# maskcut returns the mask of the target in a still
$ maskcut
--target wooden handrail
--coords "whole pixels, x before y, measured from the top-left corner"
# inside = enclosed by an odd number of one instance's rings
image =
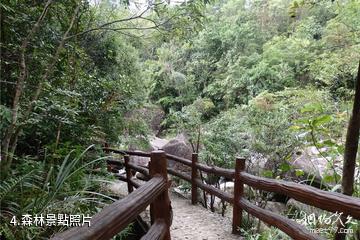
[[[167,226],[164,220],[162,219],[158,219],[160,220],[156,220],[154,224],[152,225],[148,231],[141,239],[142,240],[160,240],[164,238],[166,233],[166,228]]]
[[[222,176],[230,179],[234,179],[235,175],[235,171],[231,169],[219,168],[221,167],[213,166],[208,166],[204,164],[198,163],[197,162],[196,167],[200,170],[201,170],[205,172],[214,174],[218,176]]]
[[[216,175],[221,176],[228,178],[234,178],[235,174],[235,171],[231,169],[228,169],[215,166],[209,166],[201,163],[197,163],[195,164],[198,169],[208,173],[211,173]],[[168,158],[169,159],[183,164],[187,166],[192,167],[192,161],[185,158],[184,158],[169,154],[165,154]]]
[[[144,176],[148,178],[150,177],[149,170],[147,168],[140,166],[138,166],[132,163],[129,163],[128,166],[132,169],[143,174]]]
[[[252,175],[241,171],[240,176],[242,182],[250,186],[261,190],[283,194],[306,204],[314,206],[328,211],[335,212],[341,212],[346,215],[349,215],[357,219],[360,219],[360,200],[353,197],[334,192],[325,191],[311,186],[305,185],[300,184],[292,182],[288,182],[281,180],[269,179]]]
[[[171,204],[169,196],[167,190],[161,193],[151,204],[150,207],[151,218],[151,222],[153,225],[155,221],[159,219],[163,219],[167,225],[166,230],[164,237],[165,240],[171,240],[170,233],[170,228],[172,219],[171,212]],[[162,176],[168,184],[167,161],[165,153],[163,150],[151,151],[151,160],[149,164],[149,172],[151,177],[154,177],[158,174]]]
[[[130,162],[126,165],[128,165],[128,167],[138,172],[142,173],[145,177],[150,177],[148,169],[145,167],[136,165]],[[117,160],[113,160],[107,159],[109,160],[106,160],[108,164],[118,166],[125,166],[125,161]],[[126,156],[125,154],[124,156]]]
[[[177,156],[169,154],[166,154],[167,158],[174,161],[181,163],[187,166],[191,167],[192,162],[191,161],[191,160]]]
[[[191,175],[168,168],[167,172],[172,175],[176,176],[189,182],[192,184],[192,203],[197,204],[197,188],[200,188],[234,205],[233,210],[233,233],[238,234],[241,223],[242,210],[244,210],[268,224],[272,226],[276,227],[286,233],[291,237],[297,240],[322,240],[323,238],[310,232],[303,226],[283,216],[261,208],[247,201],[243,196],[243,184],[265,191],[280,193],[304,203],[310,205],[332,212],[337,212],[360,219],[360,199],[338,193],[325,191],[310,186],[292,182],[288,182],[281,180],[269,179],[252,175],[245,172],[245,159],[241,158],[236,158],[236,170],[220,168],[215,166],[208,166],[197,162],[197,154],[193,154],[191,161],[182,157],[166,154],[167,158],[178,162],[190,167],[192,172]],[[235,179],[234,196],[210,185],[204,184],[197,176],[198,170],[217,175]],[[151,155],[150,154],[138,151],[121,151],[110,149],[110,151],[126,154],[146,157]],[[138,169],[146,173],[143,168],[130,164],[126,165],[134,170]],[[129,184],[132,180],[125,179]]]
[[[189,182],[189,183],[193,182],[191,180],[191,176],[188,174],[174,170],[175,169],[168,168],[167,171],[168,169],[168,173],[170,173],[170,174],[180,178],[184,180]]]
[[[204,183],[199,179],[195,179],[197,180],[195,182],[197,186],[205,191],[210,193],[223,200],[232,204],[233,204],[234,200],[233,196],[232,195],[217,188],[210,185],[208,185]]]
[[[112,148],[106,148],[108,147],[104,148],[103,147],[103,151],[108,152],[113,152],[118,154],[127,155],[135,156],[146,157],[150,157],[150,153],[141,151],[137,151],[136,149],[136,151],[126,150],[120,150]]]
[[[70,229],[56,235],[51,239],[56,240],[82,240],[91,239],[93,240],[98,239],[100,240],[109,239],[125,228],[130,223],[152,202],[161,194],[165,191],[167,191],[167,182],[165,178],[159,175],[157,175],[123,199],[114,202],[106,207],[100,212],[93,217],[92,217],[90,226],[84,226]]]
[[[285,217],[268,210],[263,209],[251,203],[243,198],[238,202],[240,207],[252,215],[258,218],[264,222],[281,230],[287,234],[294,239],[299,240],[325,240],[325,239],[308,231],[305,227]]]
[[[193,205],[197,204],[198,200],[197,198],[198,196],[197,186],[198,185],[194,184],[196,180],[198,177],[198,172],[196,164],[198,163],[198,155],[197,153],[193,153],[192,156],[191,177],[191,201]]]
[[[201,170],[205,172],[210,173],[228,178],[234,178],[235,174],[235,170],[231,169],[228,169],[215,166],[210,166],[200,163],[196,163],[196,167],[200,170]],[[124,155],[138,156],[143,157],[150,157],[150,153],[141,151],[119,150],[111,148],[103,148],[104,151],[112,152]],[[166,157],[171,160],[175,161],[190,167],[192,166],[192,161],[188,159],[174,155],[170,154],[166,154]],[[112,161],[117,161],[115,160],[108,160],[109,162]],[[121,163],[120,161],[117,163]]]

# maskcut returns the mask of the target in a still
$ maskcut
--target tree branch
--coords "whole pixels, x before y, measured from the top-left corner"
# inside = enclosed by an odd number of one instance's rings
[[[17,123],[18,117],[19,105],[19,101],[23,91],[24,84],[26,77],[26,57],[25,57],[28,45],[31,40],[38,30],[47,14],[50,6],[54,0],[48,0],[45,5],[41,14],[36,22],[28,34],[22,42],[20,49],[20,71],[19,76],[16,83],[15,91],[12,105],[11,114],[11,121],[4,138],[2,142],[2,159],[1,163],[5,164],[5,169],[8,165],[9,158],[9,147],[12,136]]]
[[[159,2],[161,3],[157,3],[150,5],[144,10],[139,14],[132,15],[131,17],[126,18],[122,19],[118,19],[110,22],[105,23],[97,27],[92,28],[76,34],[74,35],[68,36],[64,39],[67,40],[68,40],[74,37],[80,36],[94,31],[105,30],[106,30],[106,27],[112,25],[116,23],[120,23],[125,22],[132,21],[136,19],[144,19],[143,16],[144,14],[154,7],[160,5],[164,4],[164,2]]]

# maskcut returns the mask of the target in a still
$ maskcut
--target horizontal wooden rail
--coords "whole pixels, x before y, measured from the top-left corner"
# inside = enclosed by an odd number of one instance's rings
[[[205,172],[214,174],[220,176],[227,177],[225,178],[233,179],[235,175],[235,170],[222,168],[215,166],[208,166],[204,164],[198,163],[196,163],[196,167],[200,170],[204,171]]]
[[[325,191],[317,188],[292,182],[288,182],[280,180],[269,179],[252,175],[241,171],[240,176],[241,180],[243,183],[255,188],[266,191],[280,193],[295,199],[308,205],[312,205],[321,209],[333,212],[341,212],[345,215],[349,215],[357,219],[360,219],[360,199],[353,197],[334,192]]]
[[[143,174],[144,176],[148,178],[150,177],[149,170],[147,168],[140,166],[134,165],[136,164],[128,163],[128,166],[132,169]]]
[[[308,205],[311,205],[328,211],[342,213],[360,220],[360,199],[338,193],[324,191],[310,186],[297,183],[259,177],[244,172],[245,166],[245,159],[241,158],[236,158],[236,170],[226,169],[214,166],[209,166],[199,163],[197,153],[193,153],[191,160],[166,153],[166,158],[191,167],[191,175],[169,168],[166,170],[170,174],[192,183],[192,203],[197,204],[197,188],[200,188],[209,193],[217,197],[234,205],[233,212],[233,233],[237,234],[241,231],[238,230],[241,225],[241,218],[243,210],[256,217],[262,221],[283,231],[296,240],[323,240],[324,238],[308,231],[305,227],[286,217],[261,208],[252,204],[243,197],[243,184],[265,191],[279,193],[295,199]],[[197,173],[198,170],[228,178],[235,179],[234,196],[210,185],[205,184],[198,178]],[[147,235],[149,238],[142,239],[161,239],[159,235],[159,229],[164,227],[164,225],[156,221],[152,228]],[[113,149],[106,150],[125,155],[133,155],[145,157],[150,157],[149,153],[138,151],[121,151]],[[127,167],[142,173],[146,176],[150,174],[146,168],[127,163]],[[126,181],[130,184],[135,185],[135,182],[124,177],[120,180]]]
[[[157,175],[123,199],[117,201],[109,205],[91,219],[91,225],[70,229],[56,235],[51,239],[58,240],[83,240],[90,239],[94,240],[96,239],[103,240],[111,238],[126,227],[130,223],[152,202],[161,194],[165,191],[167,191],[167,181],[161,176]]]
[[[118,174],[114,174],[114,176],[118,178],[119,180],[129,183],[130,181],[130,184],[136,188],[138,188],[142,185],[136,182],[132,179],[128,180],[126,176]]]
[[[169,174],[173,175],[187,181],[191,183],[191,176],[188,174],[174,170],[174,169],[169,168],[167,169]]]
[[[230,203],[233,203],[233,199],[232,195],[221,190],[210,185],[203,183],[200,179],[196,179],[195,182],[196,186],[197,186],[205,191],[210,193],[214,195],[222,200],[226,201]],[[187,174],[168,168],[168,173],[178,177],[191,183],[191,176]]]
[[[121,150],[110,148],[103,148],[103,151],[108,152],[113,152],[118,154],[134,156],[149,157],[150,157],[150,153],[136,150],[137,151],[125,150]]]
[[[142,185],[138,183],[131,179],[129,180],[131,181],[129,181],[131,185],[132,185],[136,188],[138,188]]]
[[[232,204],[233,204],[234,200],[232,195],[219,189],[207,184],[203,183],[200,179],[196,179],[195,182],[197,186],[205,191],[210,193],[223,200]]]
[[[234,170],[230,169],[221,168],[216,166],[208,166],[204,164],[198,163],[196,163],[196,167],[200,170],[201,170],[205,172],[214,174],[219,176],[223,176],[229,178],[234,178],[235,172]],[[192,166],[192,161],[184,158],[169,154],[167,154],[165,155],[169,158],[168,159],[181,163],[190,167]]]
[[[205,191],[210,193],[229,203],[233,203],[233,197],[229,194],[219,189],[204,183],[199,179],[195,179],[195,183],[197,186]],[[196,167],[200,170],[217,175],[222,176],[229,178],[234,178],[236,172],[233,170],[221,168],[214,166],[209,166],[202,164],[196,163]],[[139,151],[124,151],[108,148],[104,149],[104,150],[125,155],[129,154],[130,155],[145,156],[146,158],[147,153]],[[165,154],[167,158],[191,167],[193,162],[184,158],[169,154]],[[180,172],[170,168],[168,168],[168,173],[172,175],[176,176],[191,183],[191,176],[185,173]],[[129,163],[128,166],[132,169],[141,172],[146,176],[150,175],[147,169],[143,167],[137,166],[133,164]],[[122,178],[123,181],[128,182],[126,178]]]
[[[166,234],[167,226],[164,220],[162,219],[158,219],[160,220],[156,220],[145,235],[140,239],[142,240],[162,240]]]
[[[215,166],[208,166],[204,164],[198,163],[196,163],[196,167],[200,170],[205,172],[210,173],[228,178],[234,178],[235,172],[235,170],[223,168]],[[118,150],[117,149],[109,148],[108,148],[103,148],[104,151],[107,151],[116,153],[124,155],[138,156],[145,157],[150,157],[150,153],[141,151]],[[190,167],[192,166],[192,164],[191,160],[181,157],[169,154],[166,154],[167,158],[171,160],[175,161]],[[120,161],[112,160],[108,160],[108,163],[116,162],[120,164],[122,162]]]
[[[128,166],[132,169],[143,174],[144,176],[148,177],[150,176],[149,171],[146,167],[136,165],[132,163],[128,163]],[[107,164],[119,166],[123,166],[125,165],[124,161],[118,160],[107,160]]]
[[[262,221],[281,230],[287,234],[294,239],[299,240],[325,240],[325,239],[317,235],[310,232],[303,226],[285,217],[268,210],[263,209],[257,206],[252,204],[242,197],[238,203],[240,207],[252,215],[258,218]]]
[[[126,182],[127,182],[127,177],[121,174],[115,173],[114,176],[120,180]]]
[[[187,166],[191,167],[191,160],[184,158],[169,154],[166,154],[166,157],[171,160],[181,163]]]

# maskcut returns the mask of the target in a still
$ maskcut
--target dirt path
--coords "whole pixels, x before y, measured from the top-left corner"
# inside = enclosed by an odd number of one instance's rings
[[[186,239],[193,240],[223,240],[242,239],[241,237],[231,234],[231,221],[228,217],[223,217],[217,213],[213,213],[199,205],[195,206],[191,204],[190,200],[189,200],[177,195],[176,193],[171,193],[171,200],[173,211],[173,222],[171,228],[171,238],[174,240],[182,240]]]

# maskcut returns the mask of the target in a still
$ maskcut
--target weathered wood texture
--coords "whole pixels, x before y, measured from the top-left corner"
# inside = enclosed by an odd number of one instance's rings
[[[139,166],[134,164],[130,162],[127,163],[128,167],[131,168],[131,169],[141,173],[146,177],[148,178],[150,177],[149,170],[145,167]],[[120,170],[120,166],[121,167],[126,165],[125,161],[117,160],[112,160],[108,159],[107,161],[106,159],[107,164],[111,165],[118,166],[117,170]],[[128,155],[124,155],[124,160],[125,158],[125,156],[129,156]]]
[[[147,168],[140,166],[135,165],[132,163],[130,163],[128,164],[129,168],[130,168],[138,172],[142,173],[145,177],[149,179],[150,177],[149,170]]]
[[[191,176],[188,174],[178,171],[177,171],[173,169],[169,168],[167,169],[169,174],[173,175],[189,182],[190,184],[191,182]]]
[[[221,190],[210,185],[208,185],[202,182],[201,179],[197,178],[195,181],[196,186],[209,193],[210,193],[223,200],[230,203],[233,203],[233,199],[232,195]],[[191,176],[187,174],[171,169],[168,168],[168,172],[172,175],[176,176],[191,183],[192,181]]]
[[[167,230],[167,226],[164,220],[163,219],[159,219],[155,221],[155,222],[150,228],[148,232],[140,239],[143,240],[160,240],[164,239]]]
[[[245,159],[243,158],[236,158],[235,174],[234,191],[234,201],[233,210],[232,229],[232,233],[235,234],[239,234],[241,233],[240,229],[242,221],[242,210],[238,203],[242,197],[243,195],[244,188],[240,178],[240,172],[244,171],[245,169]]]
[[[196,167],[200,170],[209,173],[211,173],[218,176],[222,176],[230,179],[234,179],[235,175],[235,171],[232,169],[228,169],[222,168],[215,166],[208,166],[204,164],[198,163],[197,162]]]
[[[236,169],[234,170],[220,168],[213,166],[208,166],[197,162],[197,158],[190,160],[161,152],[154,159],[160,159],[167,158],[176,161],[192,168],[192,172],[191,176],[185,173],[168,168],[166,172],[192,183],[192,192],[195,192],[195,188],[200,188],[221,199],[235,205],[233,211],[233,233],[238,233],[241,222],[242,210],[244,210],[268,224],[278,228],[286,233],[291,237],[297,240],[319,240],[323,238],[307,231],[305,227],[285,217],[264,209],[252,204],[243,198],[243,183],[261,190],[283,194],[309,205],[333,212],[341,212],[346,215],[349,215],[360,220],[360,199],[333,192],[324,191],[307,185],[303,185],[296,183],[258,177],[244,172],[245,166],[245,159],[237,159],[236,164]],[[235,179],[234,197],[230,194],[222,191],[210,185],[203,183],[195,174],[200,170],[217,175]],[[142,156],[150,156],[146,153],[137,151],[118,151],[122,154],[126,154]],[[157,160],[158,168],[163,164],[164,160]],[[154,173],[151,174],[152,162],[151,160],[150,171],[150,175],[154,177]],[[152,220],[162,219],[159,215]],[[135,170],[140,166],[130,166]],[[192,203],[196,200],[192,193]],[[155,212],[154,204],[152,204],[152,211]],[[169,216],[162,215],[166,220]],[[164,206],[171,206],[166,203]],[[144,172],[144,168],[139,170]]]
[[[170,201],[168,193],[168,188],[160,194],[156,198],[150,205],[151,217],[154,224],[158,219],[163,219],[167,225],[164,237],[165,240],[171,240],[170,234],[171,218],[171,208]],[[149,170],[151,177],[162,176],[166,181],[168,186],[167,171],[167,159],[164,151],[160,150],[156,151],[151,151],[151,159],[149,167]]]
[[[262,221],[281,230],[287,234],[291,237],[296,240],[326,240],[321,237],[307,231],[305,227],[285,217],[267,210],[261,208],[257,206],[242,198],[238,203],[240,207],[252,215],[258,218]]]
[[[109,239],[125,228],[130,223],[152,202],[160,195],[165,192],[167,192],[167,181],[161,175],[157,175],[123,199],[117,201],[109,205],[91,219],[91,225],[81,227],[73,228],[56,235],[51,239],[58,240],[93,240],[97,239],[102,240]]]
[[[235,170],[222,168],[215,166],[208,166],[204,164],[198,163],[197,162],[196,167],[200,170],[209,173],[216,174],[214,175],[223,176],[229,178],[234,178]],[[145,157],[150,157],[150,153],[141,151],[118,150],[117,149],[109,148],[108,148],[103,148],[104,151],[108,152],[112,152],[124,155],[138,156]],[[166,157],[171,160],[181,163],[187,166],[192,167],[192,161],[188,159],[169,154],[166,154]]]
[[[133,186],[130,181],[132,179],[132,175],[131,170],[129,166],[129,163],[130,159],[129,155],[124,155],[125,168],[127,181],[128,189],[128,193],[134,192],[133,191]]]
[[[146,157],[150,157],[150,153],[141,151],[135,151],[125,150],[121,150],[110,148],[103,148],[103,151],[107,152],[111,152],[120,154],[125,155],[137,156]]]
[[[269,179],[255,176],[241,171],[240,176],[242,182],[252,187],[266,191],[280,193],[295,199],[308,205],[311,205],[328,211],[335,212],[341,212],[345,215],[349,215],[357,219],[360,219],[360,199],[358,198],[348,196],[338,193],[326,191],[321,190],[317,188],[292,182],[288,182],[280,180]]]
[[[138,188],[142,185],[138,183],[132,179],[127,179],[126,176],[119,174],[115,174],[113,175],[121,181],[123,181],[131,184],[133,187]]]
[[[192,164],[191,160],[184,158],[169,154],[166,154],[166,157],[171,160],[178,162],[190,167],[192,166]]]
[[[223,200],[232,204],[233,204],[234,200],[232,195],[219,189],[207,184],[203,183],[200,179],[196,179],[196,181],[195,181],[197,186],[207,192],[214,195],[219,198]]]
[[[198,169],[205,172],[214,174],[219,176],[223,176],[229,178],[234,178],[235,171],[231,169],[227,169],[214,166],[208,166],[204,164],[198,163],[196,163],[196,165],[197,169]],[[192,161],[184,158],[169,154],[165,154],[168,158],[169,159],[183,164],[187,166],[192,167]]]
[[[196,163],[198,162],[198,155],[197,153],[193,153],[192,155],[191,180],[191,200],[193,205],[197,204],[198,201],[197,196],[197,188],[196,181],[195,181],[198,177],[198,171],[196,167]]]
[[[121,174],[117,173],[115,173],[114,176],[120,180],[126,182],[127,182],[127,178],[126,175]]]

